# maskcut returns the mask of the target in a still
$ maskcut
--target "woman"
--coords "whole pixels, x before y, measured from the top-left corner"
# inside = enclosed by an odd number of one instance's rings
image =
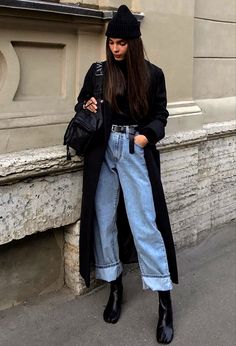
[[[96,278],[110,282],[110,295],[103,316],[107,323],[116,323],[120,316],[123,290],[122,279],[122,264],[134,261],[138,258],[142,276],[143,288],[159,292],[159,318],[156,331],[157,342],[167,344],[173,339],[173,327],[170,291],[174,283],[178,282],[176,259],[170,224],[160,177],[160,169],[159,154],[154,144],[164,137],[164,130],[167,120],[165,80],[162,70],[144,59],[144,56],[139,23],[126,6],[122,5],[108,25],[106,33],[107,39],[106,48],[107,60],[102,64],[104,72],[103,85],[103,126],[96,134],[88,149],[84,158],[84,169],[80,232],[80,272],[88,287],[90,283],[90,264],[95,263]],[[94,96],[95,82],[95,63],[88,70],[75,110],[85,107],[95,113],[99,102]]]

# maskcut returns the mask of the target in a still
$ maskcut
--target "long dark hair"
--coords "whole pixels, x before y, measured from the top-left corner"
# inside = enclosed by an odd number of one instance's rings
[[[128,47],[126,55],[127,77],[127,85],[123,74],[115,62],[113,55],[109,47],[109,38],[107,38],[106,44],[107,68],[106,66],[105,76],[104,97],[110,104],[113,110],[120,112],[117,102],[117,96],[126,94],[127,92],[131,116],[136,120],[144,118],[148,112],[148,103],[149,75],[146,62],[145,61],[143,44],[141,38],[131,39],[127,39]]]

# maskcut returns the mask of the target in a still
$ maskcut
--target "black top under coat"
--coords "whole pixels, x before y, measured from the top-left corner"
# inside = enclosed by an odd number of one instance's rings
[[[128,96],[127,92],[123,95],[118,95],[117,98],[117,103],[118,107],[121,112],[112,111],[112,123],[118,125],[137,125],[138,121],[133,118],[130,111]],[[127,81],[128,77],[126,59],[119,61],[115,60],[115,64],[119,67],[123,74],[127,84]],[[150,129],[146,129],[142,131],[142,134],[145,135],[149,142],[151,143],[156,140],[155,139],[155,133]]]
[[[134,120],[130,112],[129,102],[127,92],[123,95],[118,95],[117,98],[117,104],[120,111],[120,112],[114,110],[112,113],[112,120],[113,124],[120,125],[126,125],[137,124],[137,120]],[[127,86],[127,78],[128,80],[127,71],[127,67],[125,59],[120,61],[115,61],[116,66],[120,69],[124,76]]]

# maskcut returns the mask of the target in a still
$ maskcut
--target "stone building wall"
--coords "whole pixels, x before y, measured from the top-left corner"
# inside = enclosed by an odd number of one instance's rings
[[[112,17],[113,9],[124,3],[131,7],[141,21],[142,36],[149,59],[164,69],[168,94],[168,109],[170,114],[165,138],[157,145],[161,153],[162,177],[176,246],[181,247],[196,244],[215,227],[235,219],[236,201],[235,187],[236,179],[235,151],[236,125],[235,83],[235,66],[236,50],[234,38],[235,22],[234,12],[235,4],[234,0],[227,0],[227,6],[218,0],[175,0],[170,3],[159,0],[131,0],[127,1],[109,0],[61,1],[49,2],[6,0],[0,2],[0,228],[0,309],[16,304],[33,295],[59,289],[65,284],[79,294],[85,290],[79,274],[78,248],[79,240],[79,225],[83,160],[74,156],[71,162],[66,161],[65,149],[61,144],[66,125],[73,114],[73,108],[86,71],[93,61],[104,59],[104,33],[107,21]],[[30,10],[23,6],[34,4]],[[9,294],[2,298],[7,289]],[[11,290],[7,287],[10,281]]]

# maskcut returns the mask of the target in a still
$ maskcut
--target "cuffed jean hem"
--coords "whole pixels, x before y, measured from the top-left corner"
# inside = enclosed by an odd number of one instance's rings
[[[167,291],[172,289],[173,287],[172,281],[171,281],[170,277],[163,277],[165,278],[158,277],[154,277],[142,276],[143,289],[145,290],[149,289],[153,291]]]
[[[122,273],[123,269],[122,264],[119,262],[118,262],[113,265],[110,265],[106,267],[104,266],[99,266],[95,265],[95,269],[96,279],[104,280],[105,281],[109,282],[113,281]]]

